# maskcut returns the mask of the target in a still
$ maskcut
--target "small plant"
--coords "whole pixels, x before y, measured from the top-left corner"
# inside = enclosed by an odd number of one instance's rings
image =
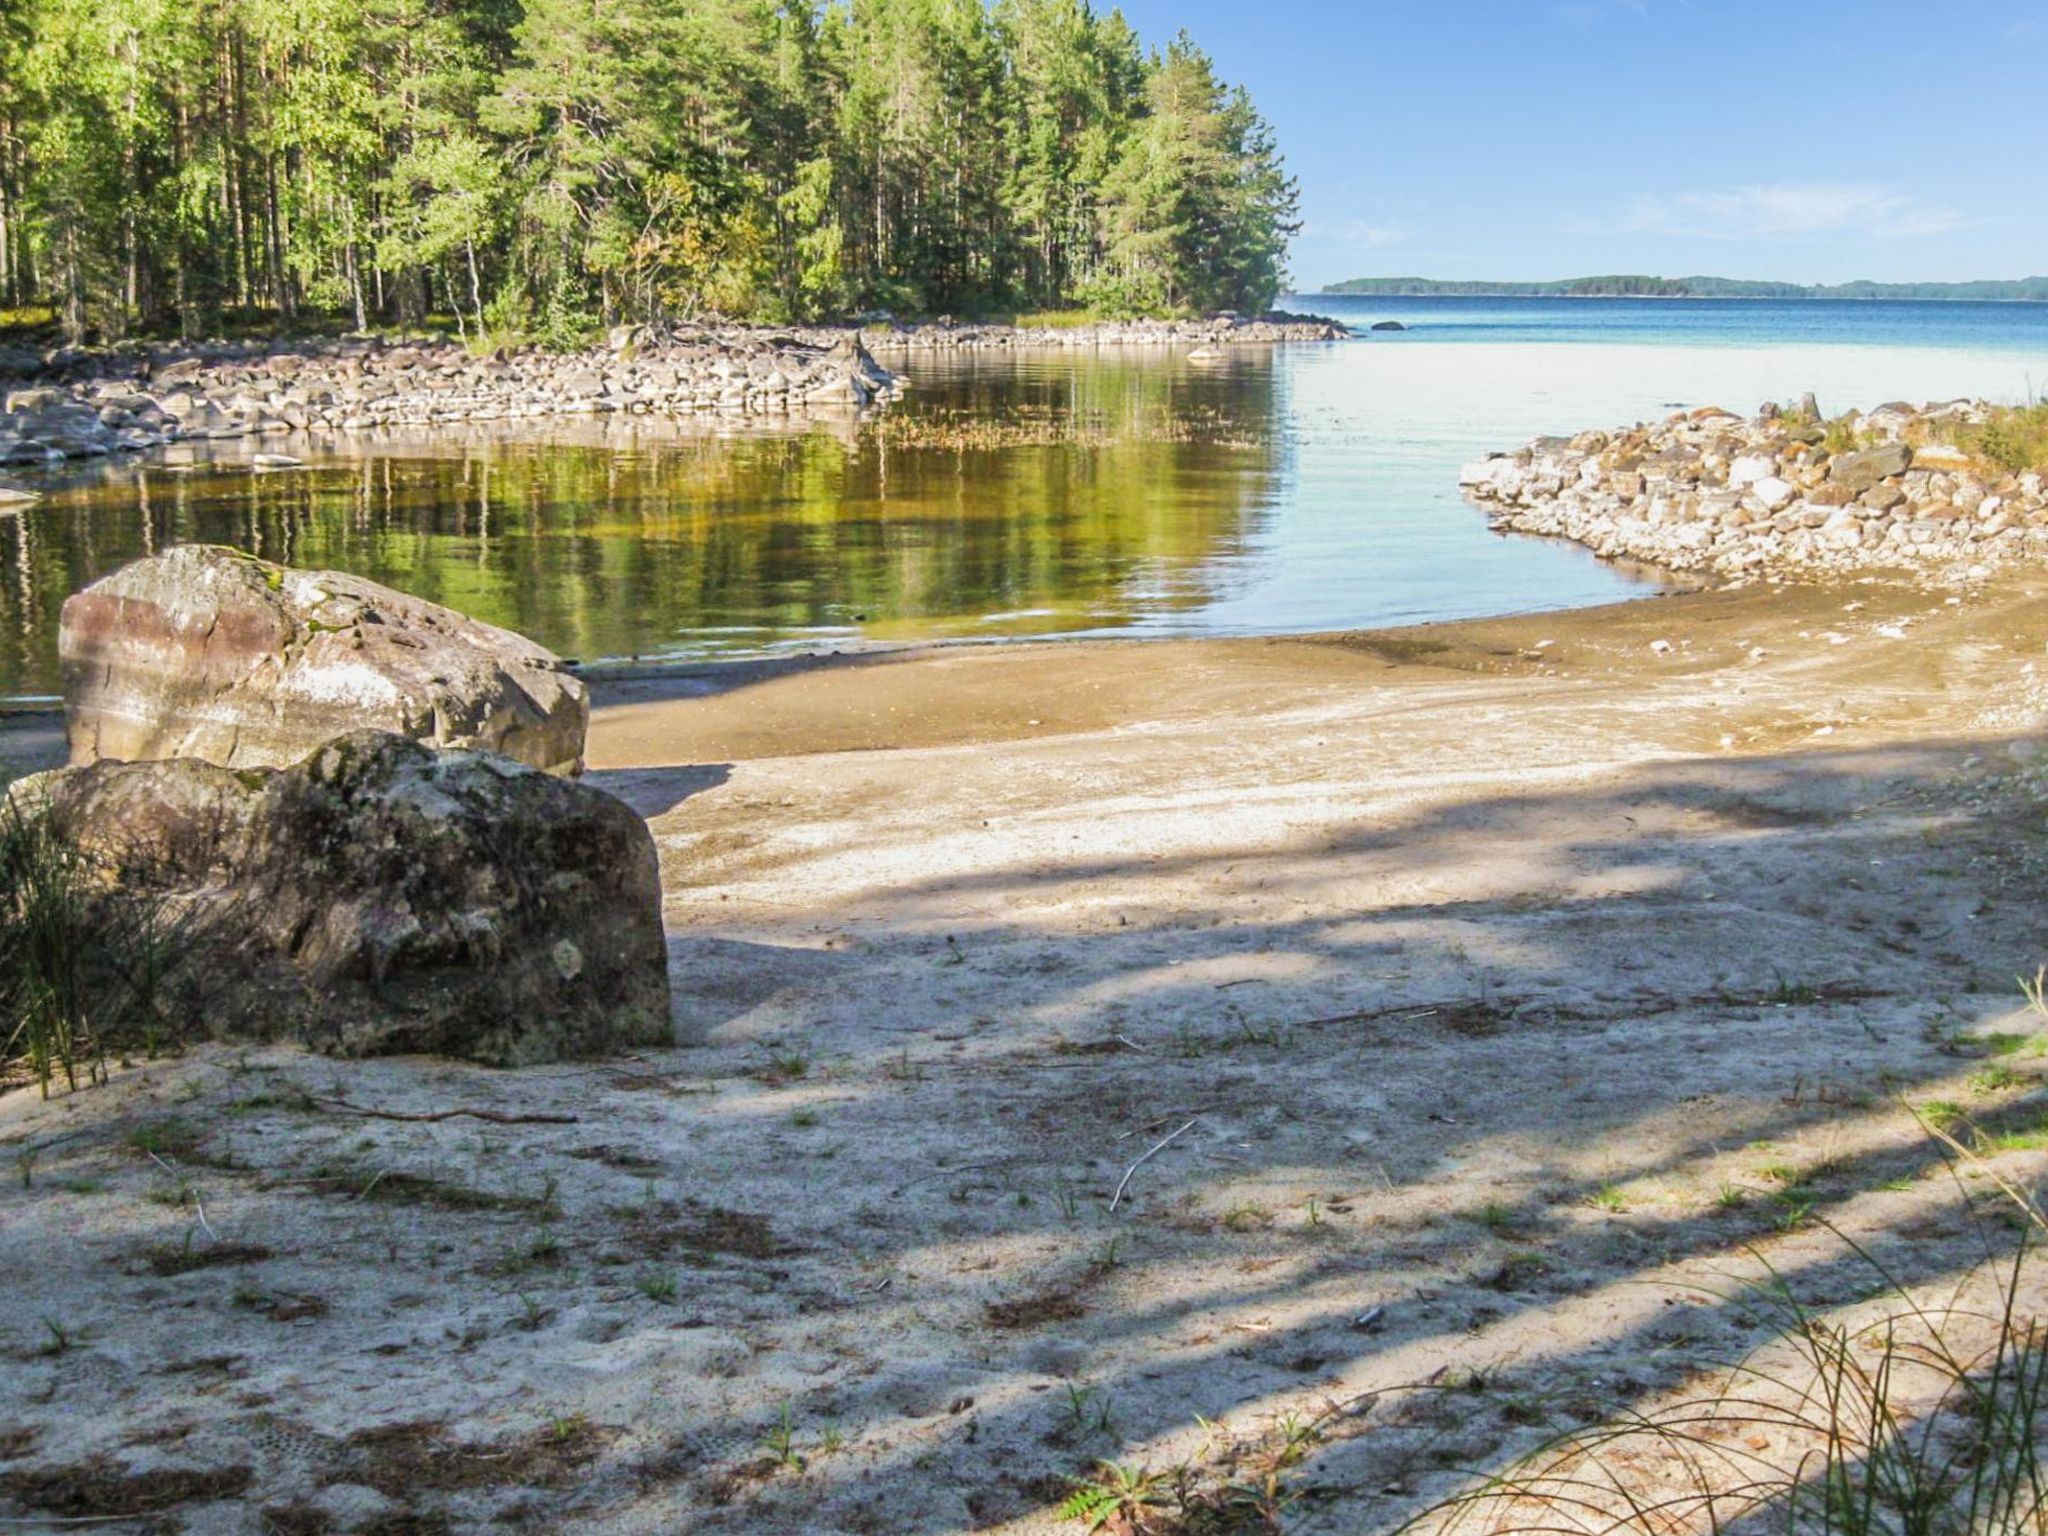
[[[809,1074],[811,1065],[809,1059],[801,1050],[791,1047],[778,1047],[771,1050],[765,1063],[752,1074],[769,1087],[776,1087],[804,1079]]]
[[[1270,1210],[1249,1202],[1241,1202],[1225,1213],[1221,1223],[1227,1230],[1240,1233],[1248,1232],[1270,1227],[1276,1219]]]
[[[775,1467],[782,1470],[803,1471],[806,1464],[804,1458],[796,1449],[796,1433],[790,1404],[786,1402],[781,1406],[777,1419],[763,1438],[762,1447]]]
[[[634,1281],[635,1289],[647,1299],[666,1305],[675,1303],[679,1292],[678,1281],[673,1273],[654,1271],[641,1273]]]
[[[1069,1382],[1066,1386],[1066,1397],[1063,1407],[1064,1417],[1059,1429],[1060,1438],[1076,1441],[1095,1434],[1113,1435],[1115,1424],[1112,1401],[1107,1394],[1092,1386],[1077,1382]]]
[[[1764,1000],[1774,1005],[1784,1007],[1809,1005],[1819,1000],[1819,990],[1810,983],[1788,980],[1782,973],[1774,972],[1774,983]]]
[[[1131,1532],[1149,1529],[1150,1512],[1168,1507],[1173,1502],[1169,1483],[1165,1475],[1106,1461],[1099,1463],[1092,1478],[1076,1483],[1071,1494],[1058,1510],[1059,1519],[1084,1523],[1090,1532],[1100,1532],[1114,1527]]]
[[[1508,1205],[1498,1200],[1489,1200],[1475,1214],[1474,1219],[1483,1227],[1498,1236],[1509,1236],[1517,1227],[1514,1213]]]
[[[1966,1119],[1966,1112],[1961,1104],[1948,1100],[1930,1100],[1918,1107],[1917,1113],[1922,1123],[1934,1130],[1944,1130]]]
[[[1624,1213],[1628,1208],[1627,1197],[1619,1187],[1609,1184],[1601,1187],[1588,1197],[1588,1202],[1593,1208],[1614,1214]]]
[[[1973,1074],[1969,1080],[1970,1090],[1981,1096],[1996,1093],[2014,1086],[2020,1079],[2014,1069],[2000,1061]]]
[[[1713,1201],[1717,1207],[1725,1210],[1739,1208],[1747,1204],[1751,1193],[1743,1186],[1729,1182],[1724,1182],[1719,1185]]]
[[[76,1347],[77,1342],[76,1335],[58,1320],[45,1316],[40,1321],[48,1337],[40,1352],[45,1357],[61,1355]]]
[[[820,1117],[816,1109],[809,1107],[795,1109],[789,1116],[791,1126],[798,1129],[809,1129],[817,1127],[820,1123]]]

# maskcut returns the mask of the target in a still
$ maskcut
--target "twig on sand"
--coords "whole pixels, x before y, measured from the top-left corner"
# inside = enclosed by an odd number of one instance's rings
[[[1113,1213],[1118,1207],[1136,1170],[1197,1123],[1199,1117],[1190,1119],[1141,1155],[1126,1171],[1115,1190],[1109,1210]]]
[[[1118,1135],[1115,1140],[1124,1141],[1141,1134],[1155,1130],[1183,1116],[1197,1118],[1217,1106],[1212,1104],[1189,1109],[1183,1109],[1157,1117],[1153,1120]]]
[[[211,1226],[204,1211],[203,1200],[194,1188],[192,1192],[199,1225],[211,1241],[219,1242],[219,1236]],[[181,1176],[173,1164],[152,1150],[147,1155],[161,1168],[175,1179]]]
[[[437,1122],[466,1117],[497,1124],[579,1124],[579,1117],[572,1114],[541,1113],[517,1114],[470,1108],[455,1108],[441,1111],[410,1113],[380,1110],[358,1105],[344,1099],[314,1097],[311,1102],[321,1106],[369,1118],[405,1122]]]

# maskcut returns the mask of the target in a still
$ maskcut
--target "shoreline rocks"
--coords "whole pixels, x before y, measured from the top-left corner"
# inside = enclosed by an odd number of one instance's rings
[[[1825,422],[1809,397],[1795,413],[1768,406],[1748,420],[1714,407],[1676,414],[1660,423],[1535,440],[1515,451],[1466,465],[1459,481],[1468,498],[1489,511],[1495,531],[1539,534],[1581,543],[1600,555],[1736,581],[1774,576],[1807,577],[1883,569],[1922,573],[1944,581],[1971,579],[2009,561],[2048,557],[2048,490],[2040,473],[2015,474],[1984,463],[1946,439],[1990,419],[1995,407],[1968,400],[1920,407],[1899,403]]]
[[[487,748],[549,774],[580,773],[589,709],[585,686],[558,657],[523,637],[344,572],[291,570],[221,546],[181,545],[123,567],[66,599],[59,635],[71,762],[197,758],[228,768],[279,768],[300,762],[319,744],[352,730],[373,726],[441,748]]]
[[[887,331],[866,330],[862,339],[876,350],[906,351],[989,350],[1262,346],[1338,341],[1352,335],[1346,326],[1316,317],[1279,313],[1258,317],[1221,315],[1199,320],[1109,321],[1074,327],[1024,327],[943,321],[899,325],[889,321]]]
[[[141,344],[13,359],[34,381],[0,393],[0,467],[155,449],[171,443],[302,433],[346,436],[390,427],[627,415],[739,417],[859,409],[897,396],[901,382],[862,346],[857,333],[710,332],[636,327],[615,332],[606,347],[567,354],[524,349],[479,355],[450,342],[388,343],[358,337],[285,343],[213,343],[187,347]]]
[[[190,759],[137,763],[103,762],[36,775],[13,789],[101,871],[109,901],[148,897],[176,915],[186,1013],[217,1038],[288,1039],[346,1057],[423,1051],[512,1067],[674,1042],[657,854],[647,823],[615,797],[483,751],[435,752],[412,740],[373,730],[340,735],[288,769],[231,769]]]
[[[1114,322],[1059,331],[941,322],[773,329],[717,326],[618,327],[602,346],[564,354],[528,348],[479,355],[449,340],[394,342],[354,337],[285,342],[123,343],[110,348],[0,353],[0,467],[152,450],[170,443],[301,433],[347,436],[397,427],[630,415],[735,419],[856,411],[898,398],[904,382],[872,355],[1019,347],[1136,347],[1258,345],[1338,339],[1349,332],[1332,322],[1285,315],[1253,319],[1224,315],[1201,321]]]

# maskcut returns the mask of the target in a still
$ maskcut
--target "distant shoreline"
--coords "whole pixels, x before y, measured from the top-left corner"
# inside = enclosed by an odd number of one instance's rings
[[[2025,303],[2048,303],[2048,277],[1954,282],[1900,283],[1857,282],[1813,285],[1702,276],[1666,278],[1635,274],[1618,274],[1549,281],[1440,280],[1415,277],[1359,278],[1324,286],[1316,297],[1729,299],[1777,302],[1822,301]]]
[[[1485,292],[1427,293],[1403,291],[1365,292],[1326,288],[1317,292],[1285,295],[1290,300],[1310,300],[1335,297],[1366,299],[1515,299],[1535,301],[1634,301],[1652,303],[1691,302],[1781,303],[1785,304],[1840,303],[1873,304],[1898,303],[2008,305],[2018,307],[2048,306],[2048,298],[1985,298],[1965,296],[1815,295],[1534,293],[1507,289]]]

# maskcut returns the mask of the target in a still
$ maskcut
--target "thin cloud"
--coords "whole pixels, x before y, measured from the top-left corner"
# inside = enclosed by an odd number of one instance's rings
[[[1629,231],[1705,239],[1752,240],[1819,238],[1842,236],[1876,239],[1910,238],[1944,233],[1963,227],[1968,221],[1957,210],[1931,205],[1883,185],[1781,183],[1638,197],[1623,225]]]
[[[1325,231],[1337,243],[1354,248],[1377,248],[1405,244],[1413,238],[1414,232],[1404,225],[1377,225],[1353,220],[1343,222]]]

